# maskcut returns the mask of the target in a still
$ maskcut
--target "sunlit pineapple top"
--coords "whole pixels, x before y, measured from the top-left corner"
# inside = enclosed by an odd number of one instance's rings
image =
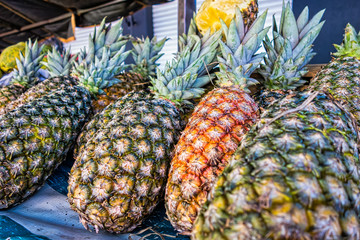
[[[297,19],[295,17],[289,2],[287,4],[283,3],[279,29],[274,18],[273,21],[273,38],[272,42],[268,37],[265,38],[264,45],[267,54],[264,60],[264,64],[261,64],[259,72],[264,79],[263,83],[268,90],[287,90],[294,89],[301,86],[306,82],[302,78],[308,71],[306,66],[315,55],[313,51],[312,45],[319,33],[324,23],[321,19],[325,10],[321,10],[310,19],[308,6],[307,8],[306,6]]]
[[[255,69],[259,66],[261,61],[265,55],[265,53],[261,53],[257,54],[262,42],[270,27],[264,28],[265,21],[267,14],[267,10],[256,19],[254,23],[250,26],[244,23],[244,19],[241,15],[240,11],[237,7],[235,18],[231,22],[228,28],[222,20],[221,21],[224,38],[220,42],[221,54],[218,55],[218,59],[220,71],[215,73],[218,79],[217,84],[222,87],[235,85],[246,90],[248,86],[258,83],[258,81],[250,76]]]
[[[221,28],[220,18],[229,26],[230,22],[234,17],[236,8],[239,8],[244,18],[245,24],[253,22],[257,16],[258,10],[257,0],[205,0],[201,6],[195,18],[196,24],[200,32],[203,34],[210,28],[212,33]]]
[[[334,44],[335,49],[336,48],[337,52],[332,54],[335,56],[338,57],[354,57],[358,59],[360,59],[360,31],[358,34],[356,31],[354,27],[349,23],[348,23],[345,29],[344,37],[343,42],[341,45]]]

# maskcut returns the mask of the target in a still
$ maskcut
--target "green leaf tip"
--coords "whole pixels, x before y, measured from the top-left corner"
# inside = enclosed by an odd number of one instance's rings
[[[360,59],[360,33],[357,33],[354,27],[349,23],[348,22],[345,29],[343,41],[341,45],[334,44],[334,46],[337,51],[338,52],[332,53],[333,56],[338,57],[354,57],[358,59]]]
[[[271,42],[269,38],[265,38],[264,45],[266,52],[265,58],[258,71],[262,76],[264,80],[263,84],[269,89],[278,89],[287,90],[294,89],[304,84],[306,82],[301,77],[309,71],[305,67],[315,55],[312,48],[313,43],[319,34],[323,26],[325,21],[321,21],[325,9],[318,12],[309,20],[309,9],[307,5],[296,19],[289,2],[283,1],[279,29],[276,24],[275,17],[273,17],[273,39]]]
[[[234,19],[233,18],[228,28],[224,21],[221,21],[222,30],[224,34],[224,39],[220,41],[220,46],[221,54],[218,55],[218,59],[220,71],[215,74],[218,78],[217,85],[224,86],[237,85],[246,90],[250,86],[257,83],[257,80],[251,78],[250,76],[259,65],[263,58],[264,53],[256,54],[262,43],[262,42],[270,28],[264,28],[266,18],[268,10],[264,11],[251,25],[245,25],[243,17],[239,9],[237,7]]]

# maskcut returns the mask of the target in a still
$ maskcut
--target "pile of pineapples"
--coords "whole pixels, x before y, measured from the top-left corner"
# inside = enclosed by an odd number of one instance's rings
[[[337,50],[332,61],[309,82],[302,77],[308,72],[307,65],[315,54],[311,48],[325,21],[321,21],[324,10],[310,18],[307,6],[296,19],[289,4],[284,3],[279,26],[274,19],[272,29],[273,41],[267,36],[269,29],[264,27],[267,11],[257,17],[258,5],[256,0],[238,1],[207,0],[191,23],[187,34],[179,35],[179,52],[161,70],[156,62],[161,56],[160,52],[166,40],[137,39],[122,35],[121,22],[113,26],[102,23],[89,39],[89,47],[73,57],[69,51],[60,52],[53,49],[47,53],[47,62],[43,62],[42,48],[35,42],[28,41],[16,62],[12,84],[0,90],[0,210],[19,204],[41,187],[54,170],[73,148],[75,161],[69,176],[68,199],[71,208],[78,213],[85,228],[120,233],[132,231],[150,215],[165,194],[165,207],[169,220],[176,230],[195,239],[360,239],[360,178],[358,149],[360,116],[360,36],[350,24],[346,27],[343,45],[335,45]],[[47,68],[52,77],[42,82],[38,81],[38,69],[43,66]],[[128,66],[124,62],[130,54],[136,63]],[[254,85],[262,86],[255,93],[248,90]],[[125,52],[125,44],[132,41],[132,49]],[[251,76],[255,71],[262,77],[255,79]],[[266,53],[257,52],[263,44]]]

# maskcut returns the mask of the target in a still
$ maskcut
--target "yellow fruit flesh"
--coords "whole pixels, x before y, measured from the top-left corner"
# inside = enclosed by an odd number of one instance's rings
[[[249,16],[250,23],[255,19],[257,12],[257,1],[253,0],[206,0],[201,6],[195,19],[199,31],[204,34],[210,27],[212,33],[221,28],[220,19],[221,19],[228,25],[229,25],[235,14],[236,7],[238,7],[244,16]]]

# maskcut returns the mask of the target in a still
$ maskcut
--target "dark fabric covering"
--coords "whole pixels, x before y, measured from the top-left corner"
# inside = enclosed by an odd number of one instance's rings
[[[130,15],[139,10],[147,6],[168,2],[173,0],[119,0],[115,1],[101,0],[89,0],[85,1],[81,0],[0,0],[0,47],[0,51],[10,45],[15,44],[21,41],[25,41],[29,38],[36,39],[43,39],[54,35],[65,41],[73,39],[74,26],[82,27],[89,26],[100,23],[103,17],[107,16],[106,22],[113,21],[122,17]],[[65,19],[34,28],[23,31],[21,28],[25,26],[55,18],[65,14],[69,15]],[[20,29],[22,31],[6,36],[1,35],[11,31]],[[108,5],[100,8],[96,8],[104,4]]]

